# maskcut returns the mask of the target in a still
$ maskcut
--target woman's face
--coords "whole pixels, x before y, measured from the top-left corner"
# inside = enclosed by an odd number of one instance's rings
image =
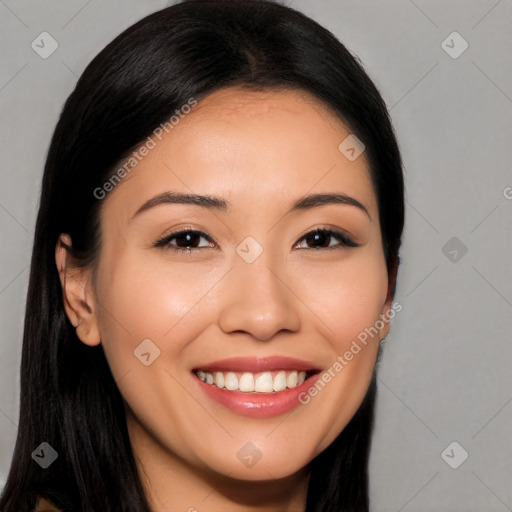
[[[86,344],[101,344],[126,405],[129,432],[140,462],[148,451],[162,468],[182,465],[243,479],[260,480],[289,476],[300,470],[335,439],[357,410],[369,386],[381,338],[387,334],[388,323],[376,334],[363,336],[391,306],[386,300],[388,283],[375,193],[372,187],[365,153],[350,159],[338,147],[351,132],[321,104],[299,92],[249,92],[231,88],[211,93],[173,126],[140,161],[103,200],[101,215],[102,244],[95,271],[88,282],[91,307],[87,312],[76,312],[76,323],[84,322],[77,332]],[[207,196],[216,200],[172,201],[172,194]]]

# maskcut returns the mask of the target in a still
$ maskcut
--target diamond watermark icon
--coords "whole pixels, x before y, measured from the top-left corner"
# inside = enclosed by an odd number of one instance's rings
[[[253,262],[260,256],[263,251],[263,247],[252,237],[248,236],[237,246],[236,250],[237,254],[249,264]]]
[[[160,356],[161,352],[159,348],[149,339],[144,339],[136,348],[134,351],[134,355],[145,365],[148,366],[152,364],[156,358]]]
[[[454,441],[449,444],[441,454],[441,458],[453,469],[457,469],[459,467],[465,462],[468,457],[468,453],[458,442]]]
[[[57,459],[58,455],[57,451],[47,442],[42,442],[32,453],[31,455],[34,461],[35,461],[44,469],[48,468],[53,462]]]
[[[458,238],[454,236],[442,247],[442,251],[445,256],[453,263],[457,263],[465,256],[468,251],[467,246]]]
[[[42,32],[32,41],[31,46],[34,51],[43,59],[49,58],[57,49],[59,45],[57,41],[47,32]]]
[[[252,468],[262,457],[262,453],[252,442],[248,442],[237,452],[237,456],[242,463],[249,468]]]
[[[341,153],[350,161],[354,161],[363,153],[365,149],[365,145],[358,139],[356,135],[350,134],[339,144],[338,148]]]
[[[468,42],[457,32],[455,31],[450,34],[442,41],[441,46],[444,51],[453,59],[459,58],[467,49],[469,45]]]

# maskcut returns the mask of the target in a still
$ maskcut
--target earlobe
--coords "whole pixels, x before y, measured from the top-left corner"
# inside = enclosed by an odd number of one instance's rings
[[[55,259],[62,290],[63,305],[67,316],[71,323],[76,329],[77,335],[82,342],[90,346],[99,345],[101,341],[96,313],[95,302],[90,278],[91,270],[87,268],[81,267],[74,265],[69,251],[71,247],[71,238],[66,234],[61,234],[57,242],[55,250]]]
[[[85,344],[91,346],[96,346],[100,344],[101,340],[99,332],[96,321],[82,321],[76,328],[76,332],[79,339]]]

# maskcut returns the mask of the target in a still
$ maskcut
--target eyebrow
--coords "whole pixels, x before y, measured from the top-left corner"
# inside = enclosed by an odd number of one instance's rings
[[[131,220],[140,214],[158,205],[165,204],[190,204],[199,206],[225,213],[230,213],[231,205],[228,201],[221,197],[209,195],[202,195],[185,193],[165,192],[150,199],[140,206],[133,216]],[[367,209],[361,202],[354,198],[345,194],[339,193],[317,193],[300,198],[290,208],[289,212],[304,210],[331,204],[339,204],[353,206],[361,210],[371,219],[371,217]]]

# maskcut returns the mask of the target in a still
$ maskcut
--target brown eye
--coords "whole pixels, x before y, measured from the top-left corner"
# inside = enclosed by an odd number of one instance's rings
[[[341,247],[356,247],[360,245],[355,242],[345,234],[340,232],[328,229],[317,229],[308,233],[300,239],[306,241],[307,247],[304,248],[323,249],[333,249]],[[337,240],[339,244],[331,245],[333,239]]]
[[[202,237],[206,239],[210,244],[214,244],[213,239],[203,232],[195,230],[184,230],[176,232],[164,236],[153,245],[156,247],[164,247],[179,252],[185,252],[190,253],[194,249],[199,249],[207,247],[211,247],[211,245],[202,246],[198,246]],[[175,243],[171,242],[175,239]]]

